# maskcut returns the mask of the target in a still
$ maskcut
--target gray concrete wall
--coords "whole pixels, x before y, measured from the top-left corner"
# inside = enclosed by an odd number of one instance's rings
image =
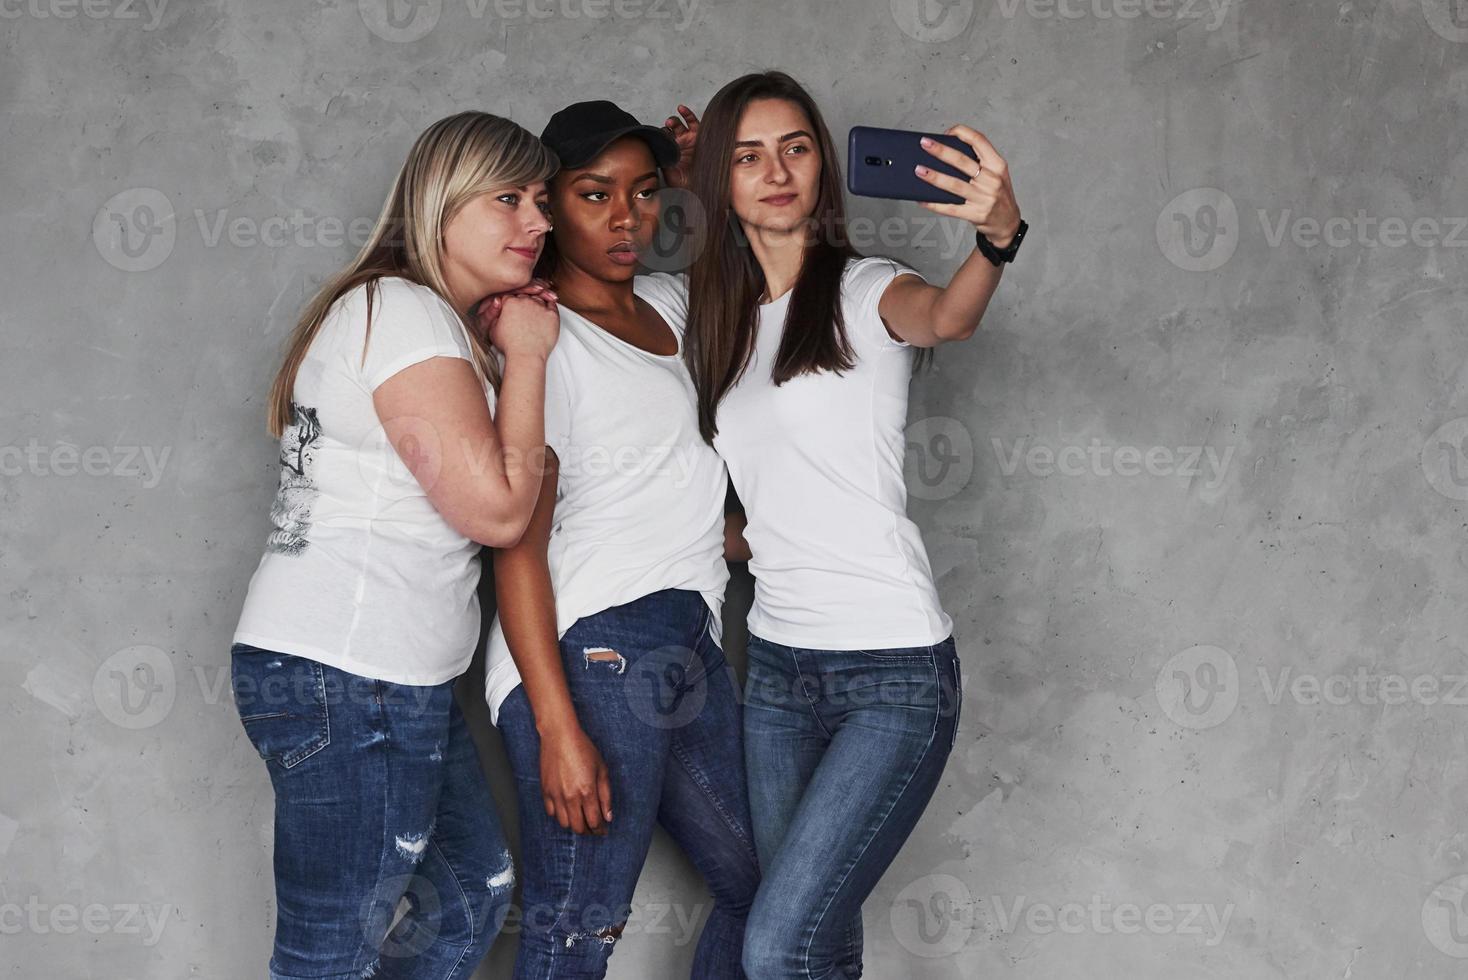
[[[652,121],[754,67],[785,67],[817,93],[839,138],[855,123],[927,128],[973,122],[1007,154],[1032,235],[975,339],[943,350],[912,396],[911,500],[956,625],[967,681],[959,746],[927,815],[865,909],[869,977],[1422,978],[1461,976],[1468,951],[1468,695],[1463,595],[1468,584],[1468,395],[1464,387],[1468,9],[1461,0],[1065,0],[861,0],[852,3],[365,0],[359,3],[0,0],[0,209],[8,232],[0,274],[0,976],[19,978],[261,977],[272,921],[269,784],[228,699],[228,640],[265,532],[277,451],[262,431],[263,401],[285,331],[315,283],[349,257],[352,222],[372,217],[414,134],[451,110],[487,107],[536,129],[564,101],[608,95]],[[616,978],[684,976],[692,949],[683,920],[706,915],[708,897],[686,861],[661,837],[638,889],[639,921],[613,959]],[[872,250],[898,255],[940,279],[967,253],[967,236],[909,205],[856,201]],[[486,767],[510,825],[512,792],[497,742],[478,711]],[[747,576],[731,600],[731,655],[741,667]],[[503,937],[478,976],[508,976],[515,936]]]

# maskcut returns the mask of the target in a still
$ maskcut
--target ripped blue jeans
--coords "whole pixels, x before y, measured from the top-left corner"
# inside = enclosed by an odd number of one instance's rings
[[[745,924],[759,881],[745,779],[740,705],[731,671],[711,633],[712,612],[696,590],[666,589],[577,620],[560,639],[561,658],[578,721],[608,766],[613,817],[605,835],[576,834],[547,815],[540,786],[540,745],[533,714],[522,684],[500,706],[498,724],[517,783],[524,880],[519,949],[514,970],[516,980],[556,980],[604,977],[615,941],[681,946],[690,942],[706,907],[632,907],[633,893],[657,824],[664,828],[702,874],[713,898],[693,955],[692,976],[704,980],[742,979],[741,958]],[[648,948],[641,954],[661,960],[665,954]]]
[[[232,685],[235,702],[249,739],[266,763],[274,789],[274,870],[277,910],[270,980],[343,980],[360,977],[462,980],[470,976],[496,936],[509,909],[514,873],[490,792],[450,682],[433,686],[404,686],[345,672],[309,659],[235,643],[232,649]]]

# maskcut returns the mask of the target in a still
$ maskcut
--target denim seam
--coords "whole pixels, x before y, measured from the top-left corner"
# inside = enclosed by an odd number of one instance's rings
[[[757,861],[753,842],[747,837],[734,818],[714,792],[709,784],[696,767],[690,765],[685,755],[685,750],[674,743],[672,753],[680,765],[698,787],[722,818],[727,828],[746,846],[749,855]]]
[[[953,730],[949,748],[950,754],[955,747],[958,734],[961,715],[962,695],[961,664],[956,654],[952,661],[955,684],[954,693],[954,709]]]
[[[382,781],[381,812],[381,838],[379,850],[379,867],[373,883],[374,897],[385,876],[389,842],[392,832],[389,819],[389,789],[393,784],[393,774],[390,769],[391,753],[386,751],[387,740],[390,736],[386,726],[386,717],[381,695],[381,680],[374,680],[373,689],[375,703],[374,708],[379,722],[384,726],[383,755],[383,767],[386,778]],[[372,945],[373,960],[380,958],[382,942],[386,939],[385,935],[380,939],[375,940]],[[371,749],[376,749],[378,744],[374,743]],[[365,968],[367,964],[363,964],[359,971]],[[388,920],[391,924],[391,913]]]
[[[279,718],[288,717],[288,712],[282,711],[277,712],[271,712],[257,715],[243,716],[240,719],[242,723],[246,723]]]
[[[803,704],[803,708],[809,712],[828,741],[835,734],[827,727],[817,708],[815,703]],[[795,648],[791,648],[790,660],[795,669],[795,678],[799,682],[802,696],[805,694],[805,673],[802,669]],[[819,676],[817,676],[818,686],[818,692],[817,703],[820,699],[819,694]]]
[[[937,731],[940,712],[935,711],[932,729],[929,734],[927,742],[917,757],[917,762],[908,770],[907,777],[888,803],[879,820],[874,822],[863,843],[861,849],[843,870],[839,878],[827,894],[826,901],[810,932],[811,937],[818,932],[836,895],[849,877],[851,871],[860,860],[890,816],[897,803],[910,785],[915,774],[933,746]],[[805,972],[809,976],[810,941],[807,937],[802,955]],[[933,662],[934,684],[938,682],[937,662]]]
[[[472,904],[456,871],[447,856],[430,834],[429,844],[448,870],[460,894],[469,923],[469,941],[461,947],[460,956],[448,973],[447,977],[454,977],[469,951],[474,945],[477,934],[477,923]]]
[[[330,712],[324,674],[325,666],[317,662],[313,662],[313,666],[319,693],[323,719],[324,735],[320,737],[320,744],[315,746],[311,750],[299,755],[299,748],[281,756],[279,761],[283,769],[289,770],[327,747],[331,744]]]
[[[565,927],[564,922],[565,917],[575,891],[575,887],[577,860],[577,853],[580,843],[580,835],[572,831],[568,831],[571,835],[570,864],[565,893],[558,909],[556,918],[548,929],[553,936],[559,925],[561,931],[569,934],[572,930]],[[551,948],[556,948],[553,942]]]
[[[669,739],[670,753],[704,795],[724,821],[726,825],[745,846],[751,856],[755,855],[753,842],[744,834],[733,814],[729,812],[704,776],[688,759],[685,748],[678,744],[677,738]],[[692,647],[692,658],[697,659],[704,678],[705,687],[709,684],[707,666],[697,652],[699,642],[702,638],[702,632]],[[712,620],[712,610],[705,606],[704,632],[711,628]],[[730,670],[726,660],[721,663],[723,669]]]

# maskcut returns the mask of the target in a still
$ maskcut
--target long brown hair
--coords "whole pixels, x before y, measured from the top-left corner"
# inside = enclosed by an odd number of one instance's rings
[[[739,122],[748,104],[761,99],[781,99],[797,105],[809,119],[822,161],[816,205],[808,219],[810,233],[788,307],[786,323],[802,324],[802,329],[785,331],[772,368],[772,379],[776,386],[802,374],[826,370],[845,371],[855,366],[855,356],[847,336],[840,303],[841,278],[848,259],[860,256],[845,238],[846,220],[837,150],[815,100],[795,79],[782,71],[768,71],[743,75],[721,88],[708,105],[699,128],[699,144],[691,169],[690,186],[706,211],[708,239],[690,267],[689,315],[685,342],[686,358],[697,390],[700,431],[708,442],[717,434],[717,404],[743,373],[752,355],[757,302],[766,285],[763,272],[750,247],[731,204],[730,177]]]
[[[371,313],[378,278],[394,275],[428,287],[453,306],[442,265],[442,230],[464,205],[478,195],[498,188],[522,186],[547,179],[559,167],[555,156],[531,133],[509,120],[485,112],[467,111],[437,121],[419,136],[395,179],[369,239],[353,261],[319,290],[305,308],[287,344],[283,363],[275,378],[268,403],[268,429],[277,439],[292,422],[292,400],[296,376],[309,348],[336,300],[362,284],[367,285],[368,337],[370,341]],[[477,372],[498,390],[500,370],[487,341],[467,318],[468,311],[455,310],[464,321]]]

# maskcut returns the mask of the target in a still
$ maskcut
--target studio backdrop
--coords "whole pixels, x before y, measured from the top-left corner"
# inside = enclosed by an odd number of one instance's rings
[[[751,70],[788,71],[819,101],[839,148],[854,125],[937,132],[973,125],[1004,154],[1029,234],[971,340],[941,346],[913,375],[905,436],[907,500],[956,640],[963,692],[955,745],[930,804],[863,907],[866,977],[1434,980],[1468,970],[1468,374],[1468,7],[1460,0],[312,0],[0,0],[0,208],[6,231],[0,289],[0,976],[22,980],[245,980],[265,975],[277,908],[272,882],[272,785],[231,698],[230,641],[271,524],[281,448],[265,431],[269,387],[302,307],[362,247],[413,139],[435,120],[469,108],[508,117],[538,135],[553,111],[577,100],[609,98],[654,126]],[[686,977],[713,900],[687,856],[658,832],[609,976]],[[849,197],[850,243],[945,283],[975,250],[973,227],[903,201]],[[514,855],[521,855],[513,778],[482,698],[482,657],[457,688]],[[724,612],[724,649],[742,680],[753,579],[736,562]],[[509,977],[522,926],[512,916],[474,977]],[[663,214],[676,249],[698,249],[696,203]],[[487,574],[480,589],[487,628],[495,593]]]

